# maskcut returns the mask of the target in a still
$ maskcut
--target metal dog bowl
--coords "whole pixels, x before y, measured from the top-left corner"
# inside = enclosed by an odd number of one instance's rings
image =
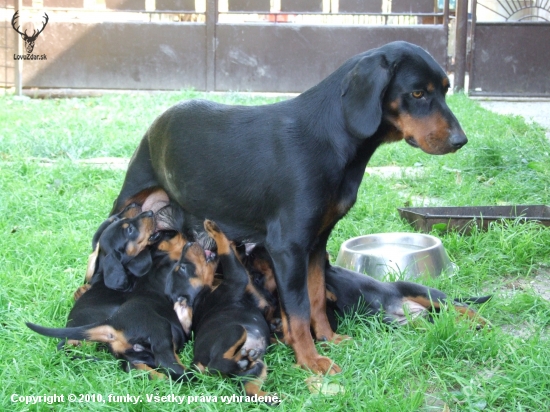
[[[410,279],[425,275],[432,276],[439,276],[442,272],[449,273],[454,273],[455,267],[449,259],[440,239],[430,235],[415,233],[381,233],[352,238],[344,242],[341,247],[336,261],[336,265],[352,270],[363,273],[380,280],[384,280],[387,274],[393,274],[400,279]]]

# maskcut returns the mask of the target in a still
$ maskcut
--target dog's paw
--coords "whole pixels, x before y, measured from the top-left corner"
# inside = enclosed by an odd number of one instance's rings
[[[204,227],[207,232],[211,237],[215,237],[215,235],[221,233],[221,231],[218,226],[214,221],[206,219],[204,222]]]
[[[259,350],[253,349],[248,349],[243,347],[237,356],[236,363],[240,369],[240,372],[243,372],[252,368],[255,364],[261,357],[263,353]]]
[[[332,375],[341,372],[341,368],[333,362],[330,358],[318,355],[307,359],[297,363],[304,369],[308,369],[315,373],[324,375],[327,374]]]

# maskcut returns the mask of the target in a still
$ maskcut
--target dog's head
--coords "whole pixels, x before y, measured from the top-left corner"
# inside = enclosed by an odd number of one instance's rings
[[[165,287],[165,294],[171,299],[174,304],[174,309],[186,334],[190,333],[192,323],[193,307],[198,294],[205,288],[211,288],[213,283],[215,271],[217,266],[217,260],[216,255],[211,252],[204,250],[198,243],[192,242],[188,242],[183,248],[179,262],[174,266],[170,274],[168,275]]]
[[[345,76],[342,82],[342,103],[346,128],[354,136],[364,139],[378,134],[384,143],[403,139],[413,147],[417,147],[430,154],[444,154],[456,151],[467,143],[467,139],[458,121],[445,102],[445,97],[450,85],[448,77],[440,66],[428,52],[418,46],[404,42],[394,42],[356,57],[353,66]]]
[[[103,230],[97,242],[97,256],[95,260],[91,282],[94,283],[102,279],[107,287],[116,290],[127,291],[133,286],[131,275],[138,277],[143,276],[151,269],[152,263],[151,254],[147,246],[154,241],[155,224],[152,210],[131,217],[125,217],[114,220]]]

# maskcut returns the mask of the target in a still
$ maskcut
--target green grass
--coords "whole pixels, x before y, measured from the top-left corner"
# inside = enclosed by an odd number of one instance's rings
[[[145,395],[231,395],[238,392],[234,383],[214,376],[202,376],[194,383],[175,384],[168,381],[150,381],[137,372],[125,374],[109,355],[98,353],[90,346],[80,350],[103,358],[100,362],[73,360],[55,350],[56,341],[34,334],[23,325],[25,321],[62,327],[72,304],[72,292],[82,283],[93,232],[108,213],[122,183],[124,172],[78,165],[72,160],[103,156],[130,157],[152,119],[181,98],[204,97],[237,104],[263,104],[274,100],[243,95],[214,96],[188,92],[105,96],[100,98],[20,101],[0,96],[0,344],[0,409],[18,411],[79,410],[220,410],[220,402],[179,406],[171,402],[148,404]],[[342,387],[346,393],[334,396],[310,395],[305,380],[312,374],[294,367],[293,353],[287,346],[275,345],[265,357],[270,370],[265,390],[285,396],[278,410],[415,411],[443,410],[445,404],[453,411],[546,411],[550,403],[550,302],[527,287],[517,288],[518,281],[528,285],[538,274],[550,284],[550,229],[533,224],[512,223],[493,225],[486,232],[474,230],[471,234],[437,233],[460,270],[456,273],[422,281],[456,296],[495,294],[494,299],[480,308],[481,314],[492,322],[491,330],[474,331],[468,322],[455,322],[456,314],[451,310],[443,312],[433,324],[420,321],[413,327],[394,329],[380,324],[379,320],[354,316],[344,319],[341,333],[352,335],[353,341],[318,349],[343,367],[343,373],[325,379]],[[392,178],[367,175],[361,187],[357,204],[335,229],[328,245],[333,258],[343,240],[364,233],[414,230],[400,219],[396,209],[408,203],[435,202],[446,205],[550,204],[550,146],[542,129],[517,117],[504,117],[488,112],[461,94],[448,99],[471,141],[455,155],[429,156],[400,142],[379,149],[368,166],[409,166],[421,171],[419,177],[405,174]],[[76,403],[28,405],[10,402],[12,395],[85,395],[141,395],[144,403]],[[270,410],[264,405],[233,403],[223,410]],[[186,347],[181,357],[189,365],[193,347]],[[46,165],[36,159],[57,160]]]

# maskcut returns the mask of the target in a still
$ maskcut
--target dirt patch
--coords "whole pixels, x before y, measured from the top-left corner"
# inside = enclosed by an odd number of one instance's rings
[[[535,294],[548,301],[550,301],[550,269],[544,268],[537,271],[535,276],[531,278],[521,278],[505,281],[501,291],[508,296],[515,294],[518,291],[528,292],[531,291]]]
[[[534,277],[524,278],[505,279],[501,287],[496,292],[506,298],[511,298],[519,293],[530,293],[550,302],[550,269],[546,268],[542,268],[537,270]],[[501,330],[507,334],[523,339],[528,339],[540,329],[540,325],[530,321],[523,320],[513,323],[500,325]],[[547,336],[550,332],[550,328],[546,327],[544,335]]]

